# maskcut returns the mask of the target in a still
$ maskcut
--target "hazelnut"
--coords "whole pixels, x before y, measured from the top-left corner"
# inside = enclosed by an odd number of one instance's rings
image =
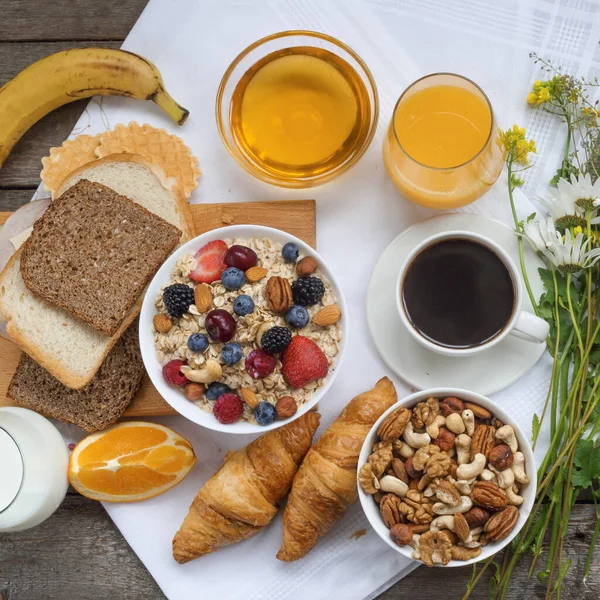
[[[490,513],[486,510],[478,506],[472,508],[464,514],[464,516],[471,530],[479,527],[483,527],[490,517]]]
[[[455,440],[455,434],[446,428],[445,427],[441,427],[437,438],[432,442],[437,446],[443,451],[448,452],[454,446]]]
[[[502,444],[492,448],[487,456],[489,461],[498,471],[503,471],[512,467],[514,459],[514,456],[509,446],[504,444]]]
[[[195,402],[199,400],[203,395],[205,391],[205,386],[201,384],[197,383],[188,383],[185,387],[185,396],[187,400],[191,402]]]
[[[405,471],[409,478],[413,479],[418,478],[419,478],[419,473],[414,467],[413,461],[413,457],[408,457],[404,463],[404,467]]]
[[[412,540],[413,534],[412,530],[405,524],[400,524],[400,523],[392,526],[390,530],[390,537],[397,545],[401,546],[405,546],[409,544]]]
[[[292,417],[297,411],[297,404],[292,396],[284,396],[279,398],[275,406],[277,416],[281,419],[286,419]]]
[[[296,270],[298,277],[303,277],[311,275],[319,267],[318,263],[316,259],[310,256],[306,256],[297,263]]]
[[[443,416],[447,417],[453,413],[461,413],[465,408],[465,404],[460,399],[453,397],[446,397],[442,402],[440,406],[441,412]]]

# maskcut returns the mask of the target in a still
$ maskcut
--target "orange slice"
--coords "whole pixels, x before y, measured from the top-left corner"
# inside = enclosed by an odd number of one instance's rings
[[[69,465],[69,479],[72,486],[81,494],[92,499],[107,502],[134,502],[157,496],[172,488],[185,478],[195,462],[195,455],[191,444],[173,430],[155,423],[133,421],[121,423],[107,430],[88,436],[73,449]]]

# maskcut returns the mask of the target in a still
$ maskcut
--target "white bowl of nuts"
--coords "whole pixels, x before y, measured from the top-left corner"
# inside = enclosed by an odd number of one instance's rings
[[[198,424],[215,430],[240,434],[257,433],[276,428],[312,409],[333,383],[346,348],[347,332],[346,306],[341,290],[321,256],[299,239],[280,230],[255,225],[238,225],[213,230],[186,243],[165,261],[149,285],[142,307],[139,326],[141,352],[147,372],[160,395],[179,413]]]
[[[534,456],[526,437],[511,417],[489,399],[473,392],[451,388],[438,388],[415,393],[400,401],[384,413],[368,434],[359,457],[358,488],[361,505],[372,527],[390,547],[409,558],[420,560],[428,566],[463,566],[486,559],[509,544],[526,522],[533,506],[537,484]]]

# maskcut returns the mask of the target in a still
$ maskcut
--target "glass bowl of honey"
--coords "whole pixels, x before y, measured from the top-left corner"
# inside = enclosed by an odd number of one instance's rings
[[[216,102],[216,117],[219,133],[228,151],[244,169],[261,180],[274,185],[290,188],[307,188],[327,182],[349,169],[365,152],[374,136],[379,112],[377,92],[373,77],[363,60],[347,45],[326,34],[309,31],[294,30],[277,33],[256,41],[237,56],[224,74],[218,90]]]

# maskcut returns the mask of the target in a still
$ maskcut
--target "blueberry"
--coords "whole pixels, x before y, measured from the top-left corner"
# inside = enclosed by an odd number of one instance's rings
[[[248,294],[244,294],[235,298],[233,305],[233,309],[234,313],[240,316],[244,316],[253,313],[255,309],[255,305],[253,300]]]
[[[255,418],[259,425],[266,426],[272,424],[275,420],[276,415],[276,411],[275,407],[271,404],[267,402],[260,402],[254,412]]]
[[[228,343],[223,346],[221,351],[221,355],[224,361],[228,365],[233,365],[237,363],[241,360],[243,356],[242,349],[240,345],[236,343]]]
[[[308,312],[303,306],[293,305],[287,312],[285,316],[286,322],[292,327],[297,329],[301,329],[305,327],[308,323],[310,319]]]
[[[224,394],[232,392],[232,389],[227,385],[223,383],[218,382],[210,383],[204,394],[207,399],[211,401],[215,401]]]
[[[199,333],[194,333],[188,338],[187,343],[189,349],[193,352],[204,352],[208,349],[209,345],[209,341],[206,335]]]
[[[238,290],[245,284],[246,280],[244,272],[239,269],[235,267],[229,267],[222,273],[221,277],[221,281],[224,287],[230,290]]]
[[[285,261],[288,262],[294,263],[297,261],[299,254],[299,249],[297,245],[292,242],[288,242],[283,246],[282,251],[282,255]]]

